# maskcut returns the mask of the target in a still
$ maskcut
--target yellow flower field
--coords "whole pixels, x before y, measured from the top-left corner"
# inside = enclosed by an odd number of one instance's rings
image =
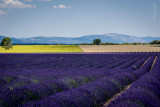
[[[82,50],[76,45],[14,45],[13,48],[14,49],[6,50],[4,48],[0,47],[0,53],[57,53],[61,52],[59,53],[68,52],[82,52]]]

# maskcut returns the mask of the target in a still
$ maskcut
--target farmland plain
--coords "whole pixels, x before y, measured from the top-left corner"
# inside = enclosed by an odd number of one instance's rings
[[[160,45],[79,45],[79,46],[82,50],[84,52],[156,52],[158,51],[159,53],[160,49]]]
[[[14,49],[8,50],[0,49],[0,107],[10,107],[14,106],[31,107],[37,107],[41,106],[50,107],[64,107],[68,106],[81,107],[92,107],[107,106],[111,107],[122,106],[131,106],[135,107],[140,106],[148,107],[149,106],[156,107],[160,107],[160,55],[158,46],[140,45],[122,45],[106,46],[98,45],[100,46],[90,45],[80,45],[79,47],[76,45],[26,45],[19,46],[19,45],[12,48]],[[107,52],[105,53],[95,53],[97,52]]]
[[[0,53],[62,53],[79,52],[77,53],[82,52],[160,52],[160,45],[14,45],[13,48],[14,49],[6,50],[4,48],[0,47]]]

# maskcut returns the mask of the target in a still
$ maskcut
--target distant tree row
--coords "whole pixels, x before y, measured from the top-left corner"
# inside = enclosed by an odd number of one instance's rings
[[[136,42],[134,43],[126,43],[128,42],[124,43],[111,43],[107,42],[105,43],[101,43],[101,39],[95,39],[94,38],[93,43],[84,43],[81,45],[143,45],[148,43],[139,43],[141,42],[137,43]]]
[[[160,44],[160,40],[155,40],[150,43],[151,44]]]
[[[101,39],[95,39],[94,38],[93,43],[85,43],[81,45],[144,45],[149,43],[143,43],[140,42],[136,43],[138,42],[130,43],[125,42],[127,43],[111,43],[107,42],[105,43],[101,43]],[[148,44],[160,44],[160,40],[155,40],[151,42]]]

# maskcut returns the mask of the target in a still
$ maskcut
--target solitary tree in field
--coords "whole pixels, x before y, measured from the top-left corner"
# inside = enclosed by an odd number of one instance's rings
[[[100,45],[101,41],[101,39],[94,39],[93,42],[94,44],[99,45]]]
[[[3,48],[7,49],[5,50],[10,50],[8,49],[13,48],[12,42],[10,38],[8,37],[7,37],[3,38],[3,40],[1,42],[2,49]]]

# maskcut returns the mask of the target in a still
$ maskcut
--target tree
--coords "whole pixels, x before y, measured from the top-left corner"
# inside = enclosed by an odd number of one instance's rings
[[[3,40],[1,42],[2,49],[3,48],[7,49],[5,50],[10,50],[8,49],[13,48],[12,42],[10,38],[8,37],[7,37],[3,38]]]
[[[94,39],[93,42],[94,44],[99,45],[100,45],[101,41],[100,39]]]
[[[159,40],[155,40],[150,43],[151,44],[160,44],[160,41]]]

